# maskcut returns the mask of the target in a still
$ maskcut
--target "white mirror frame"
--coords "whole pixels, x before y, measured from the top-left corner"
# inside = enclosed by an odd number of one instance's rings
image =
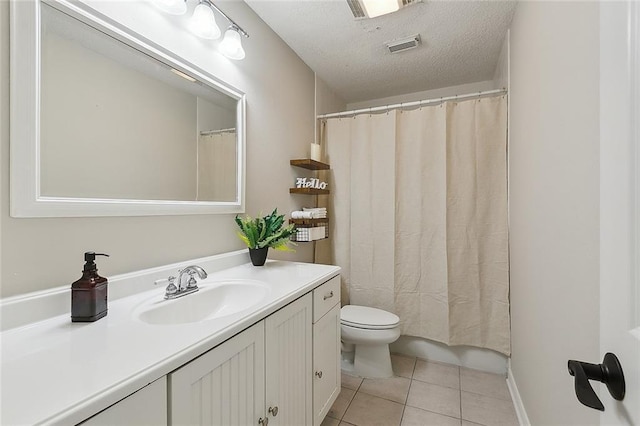
[[[220,81],[205,71],[190,63],[178,58],[171,52],[143,38],[129,29],[79,3],[65,0],[47,1],[47,4],[88,24],[95,28],[178,70],[195,77],[237,100],[238,175],[237,179],[238,197],[234,202],[172,201],[158,200],[131,200],[88,198],[74,198],[41,196],[40,188],[40,86],[41,0],[28,1],[11,0],[10,7],[10,81],[10,201],[12,217],[69,217],[178,215],[199,214],[243,213],[245,204],[245,165],[246,103],[245,94]]]

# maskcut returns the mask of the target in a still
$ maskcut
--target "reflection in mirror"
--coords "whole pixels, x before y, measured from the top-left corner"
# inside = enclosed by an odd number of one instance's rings
[[[236,173],[236,164],[234,160],[236,155],[236,128],[229,129],[201,131],[198,142],[198,200],[233,200],[236,195],[235,177]]]
[[[41,55],[41,195],[51,197],[199,201],[233,201],[237,200],[236,100],[69,16],[43,3],[42,10]]]
[[[212,75],[120,24],[98,13],[86,3],[64,0],[11,0],[11,132],[11,215],[15,217],[67,217],[237,213],[244,212],[245,148],[245,95]]]

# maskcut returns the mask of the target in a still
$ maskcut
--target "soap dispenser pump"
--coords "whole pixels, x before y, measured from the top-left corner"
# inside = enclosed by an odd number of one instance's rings
[[[110,256],[106,254],[91,252],[85,252],[84,257],[85,263],[82,277],[71,285],[71,316],[72,322],[93,322],[107,315],[107,288],[108,280],[98,275],[95,260],[95,256]]]

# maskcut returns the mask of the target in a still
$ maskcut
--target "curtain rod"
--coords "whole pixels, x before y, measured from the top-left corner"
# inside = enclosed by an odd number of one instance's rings
[[[458,100],[477,97],[481,97],[496,94],[502,94],[507,93],[507,89],[504,88],[498,89],[460,95],[451,96],[410,102],[383,106],[366,108],[341,112],[335,113],[331,113],[317,116],[317,119],[351,116],[364,113],[381,112],[388,111],[393,109],[411,107],[418,106],[416,107],[452,100]]]
[[[209,135],[227,133],[231,133],[236,132],[236,128],[226,128],[228,129],[213,130],[205,131],[201,131],[200,134],[201,136],[205,136]]]

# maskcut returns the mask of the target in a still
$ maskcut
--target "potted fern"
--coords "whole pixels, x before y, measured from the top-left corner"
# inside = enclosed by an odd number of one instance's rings
[[[290,238],[294,231],[295,224],[284,226],[284,215],[278,215],[277,208],[270,214],[263,217],[252,218],[248,215],[243,218],[236,215],[235,220],[239,228],[238,235],[243,242],[247,245],[253,265],[257,266],[261,266],[265,263],[269,247],[283,251],[293,251],[289,246],[291,242]]]

